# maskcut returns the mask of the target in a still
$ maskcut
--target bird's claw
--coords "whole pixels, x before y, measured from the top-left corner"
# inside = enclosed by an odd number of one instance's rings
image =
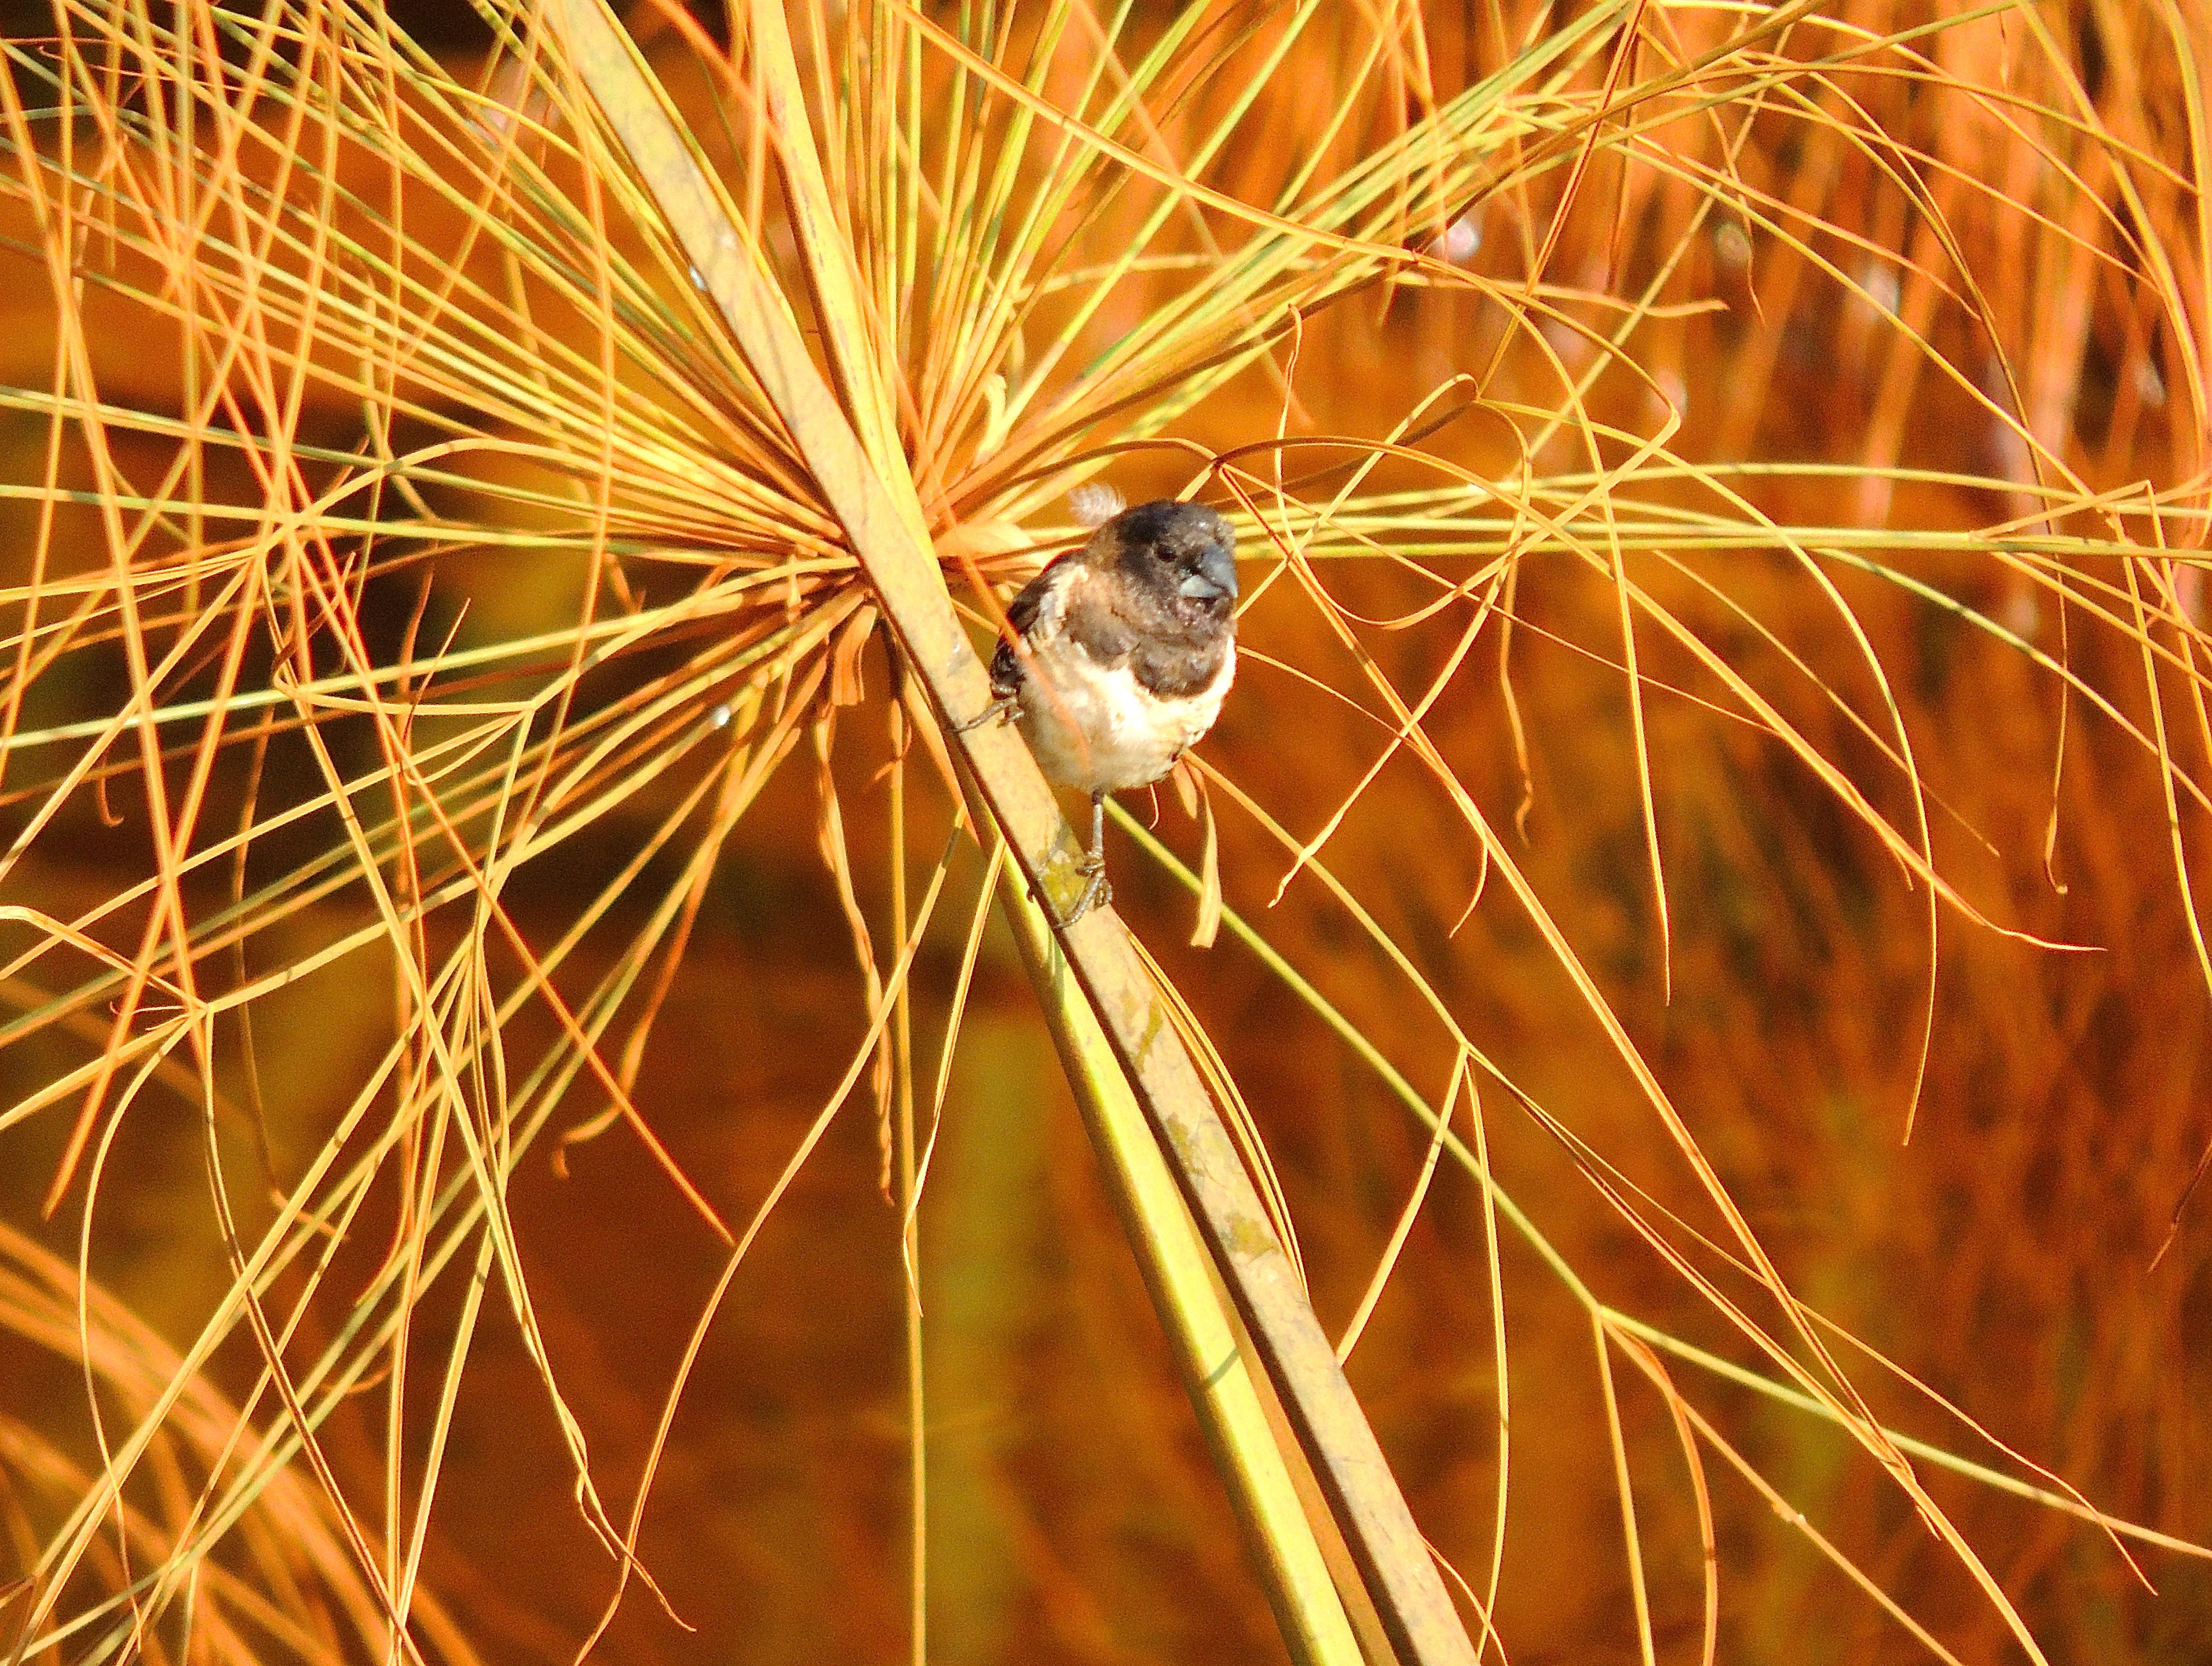
[[[1085,885],[1062,924],[1070,927],[1091,911],[1110,901],[1113,892],[1105,874],[1104,830],[1105,791],[1098,790],[1091,794],[1091,821],[1090,842],[1077,869],[1085,875]]]
[[[1106,906],[1111,901],[1113,891],[1105,872],[1105,865],[1103,858],[1085,858],[1078,869],[1086,876],[1085,887],[1063,919],[1063,924],[1071,926],[1094,909]]]
[[[952,732],[956,735],[965,735],[982,728],[994,720],[1002,722],[1012,720],[1018,704],[1018,695],[998,696],[975,718],[955,725]]]

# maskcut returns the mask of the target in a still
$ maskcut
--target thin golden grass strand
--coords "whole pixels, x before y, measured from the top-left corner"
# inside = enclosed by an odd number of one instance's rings
[[[892,1004],[878,1003],[842,1078],[812,1121],[735,1241],[695,1323],[666,1393],[620,1542],[623,1553],[617,1587],[573,1658],[584,1660],[614,1620],[625,1591],[645,1512],[682,1396],[713,1322],[731,1285],[760,1232],[800,1172],[873,1058],[893,1015]],[[903,984],[920,948],[966,821],[957,817],[918,910],[913,930],[902,946],[886,981]]]
[[[1656,1666],[1656,1653],[1652,1633],[1650,1608],[1626,1444],[1621,1423],[1612,1361],[1612,1343],[1601,1314],[1592,1313],[1593,1338],[1604,1403],[1613,1468],[1614,1486],[1620,1510],[1639,1654],[1644,1666]]]
[[[1373,1313],[1425,1201],[1443,1148],[1445,1136],[1464,1081],[1475,1104],[1471,1115],[1479,1124],[1480,1117],[1479,1100],[1468,1075],[1469,1057],[1463,1051],[1455,1059],[1452,1076],[1442,1098],[1443,1111],[1437,1121],[1411,1193],[1396,1221],[1373,1275],[1336,1345],[1340,1362],[1348,1360]]]

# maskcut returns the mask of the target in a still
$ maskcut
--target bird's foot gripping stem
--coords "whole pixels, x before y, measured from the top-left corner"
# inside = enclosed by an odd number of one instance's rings
[[[1106,794],[1100,792],[1092,794],[1092,823],[1090,846],[1079,870],[1085,875],[1085,886],[1064,918],[1063,924],[1073,925],[1087,913],[1110,902],[1113,892],[1106,875],[1103,846],[1103,824]]]
[[[1018,714],[1019,695],[998,695],[976,717],[955,725],[952,731],[956,735],[965,735],[979,730],[994,722],[1010,722]]]
[[[1086,857],[1080,869],[1086,876],[1086,882],[1064,920],[1064,924],[1072,925],[1092,910],[1109,904],[1113,892],[1105,873],[1103,860]]]

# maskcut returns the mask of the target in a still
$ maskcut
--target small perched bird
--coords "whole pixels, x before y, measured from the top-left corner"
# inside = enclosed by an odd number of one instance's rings
[[[1015,721],[1049,780],[1088,792],[1093,807],[1085,888],[1068,916],[1069,924],[1111,897],[1104,870],[1103,814],[1108,794],[1157,782],[1213,725],[1235,674],[1234,536],[1221,515],[1202,505],[1164,499],[1124,510],[1099,524],[1085,544],[1055,559],[1014,597],[1006,616],[1018,639],[1002,639],[990,664],[994,704],[977,722],[1004,714]]]

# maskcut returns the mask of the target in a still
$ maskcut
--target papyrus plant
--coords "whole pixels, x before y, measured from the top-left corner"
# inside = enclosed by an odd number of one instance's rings
[[[635,1551],[686,1379],[758,1230],[841,1113],[880,1126],[906,1263],[921,1256],[931,1129],[946,1104],[959,1017],[994,902],[1016,936],[1294,1650],[1510,1657],[1495,1625],[1515,1503],[1509,1269],[1532,1264],[1585,1318],[1603,1415],[1589,1431],[1594,1482],[1614,1487],[1627,1596],[1621,1634],[1658,1657],[1624,1378],[1656,1394],[1705,1554],[1698,1625],[1715,1654],[1728,1569],[1714,1475],[1780,1510],[1838,1577],[1942,1659],[1960,1657],[1865,1560],[1797,1512],[1731,1418],[1763,1399],[1842,1433],[1918,1523],[2004,1648],[2044,1653],[1982,1551],[1930,1488],[1936,1468],[2177,1551],[2024,1459],[1909,1437],[1875,1404],[1873,1362],[1808,1304],[1677,1099],[1633,991],[1670,990],[1684,910],[1706,909],[1670,875],[1668,748],[1686,715],[1734,726],[1805,780],[1913,888],[1926,978],[1898,1038],[1896,1128],[1936,1042],[1936,966],[1947,934],[2046,932],[2002,915],[1945,861],[1942,787],[1923,766],[1898,670],[1899,618],[2003,645],[2069,713],[2154,773],[2172,822],[2151,844],[2194,930],[2192,823],[2203,785],[2202,38],[2178,9],[2139,18],[2016,6],[1929,18],[1688,4],[1430,17],[1364,5],[732,7],[720,36],[677,8],[484,7],[474,50],[436,58],[373,8],[58,6],[49,31],[9,45],[4,235],[46,329],[10,363],[4,707],[7,1140],[44,1139],[39,1203],[76,1226],[86,1313],[119,1131],[151,1103],[203,1118],[210,1215],[232,1270],[161,1384],[137,1385],[94,1463],[48,1465],[29,1512],[15,1647],[74,1657],[173,1647],[186,1657],[229,1604],[335,1580],[392,1654],[466,1656],[419,1585],[455,1406],[486,1305],[512,1316],[621,1594],[651,1582]],[[1439,1340],[1490,1380],[1480,1518],[1422,1521],[1440,1576],[1354,1417],[1301,1287],[1294,1222],[1200,1012],[1113,919],[1054,942],[1048,912],[1066,875],[1018,743],[952,731],[981,703],[960,629],[981,643],[1006,588],[1074,534],[1068,492],[1101,476],[1136,492],[1201,490],[1237,518],[1252,664],[1233,719],[1180,784],[1205,829],[1181,854],[1130,822],[1124,850],[1188,882],[1197,936],[1256,956],[1420,1128],[1425,1158],[1334,1351],[1352,1354],[1445,1162],[1473,1177],[1478,1332]],[[733,1197],[657,1136],[639,1083],[714,877],[765,791],[799,774],[860,960],[848,1066],[765,1196]],[[611,1495],[535,1313],[511,1206],[532,1157],[600,1136],[637,1142],[726,1246],[641,1474]],[[1532,636],[1566,641],[1612,688],[1646,973],[1599,964],[1514,829],[1533,749],[1557,719],[1516,693]],[[1468,920],[1510,917],[1626,1110],[1587,1130],[1512,1060],[1511,1027],[1437,969]],[[392,1021],[334,1118],[264,1091],[255,1016],[325,974],[389,985]],[[1557,1242],[1492,1145],[1507,1121],[1565,1154],[1623,1228],[1640,1273],[1698,1306],[1697,1336],[1607,1293],[1607,1277]],[[914,1649],[924,1651],[927,1533],[923,1310],[909,1297]],[[381,1407],[381,1496],[349,1486],[319,1432],[359,1396]],[[305,1518],[343,1547],[282,1590],[258,1548],[261,1518]],[[1297,890],[1332,920],[1337,960],[1276,944],[1268,902]],[[1363,964],[1409,1021],[1365,1023],[1329,992]],[[1424,863],[1410,892],[1368,820],[1386,791]],[[1747,392],[1695,421],[1699,354],[1729,354]],[[1499,714],[1498,757],[1477,765],[1447,738],[1478,708]],[[915,968],[951,957],[936,1034],[918,1026]],[[612,873],[566,879],[575,851],[611,835],[628,852]],[[265,1651],[341,1656],[346,1645],[270,1625]],[[1310,714],[1352,712],[1343,747],[1310,748]],[[103,857],[92,894],[60,871],[73,850]],[[549,875],[557,924],[512,904]],[[1188,920],[1158,909],[1139,935],[1165,947]],[[2107,401],[2100,450],[2084,444],[2080,409]],[[127,1325],[78,1339],[88,1372]]]

